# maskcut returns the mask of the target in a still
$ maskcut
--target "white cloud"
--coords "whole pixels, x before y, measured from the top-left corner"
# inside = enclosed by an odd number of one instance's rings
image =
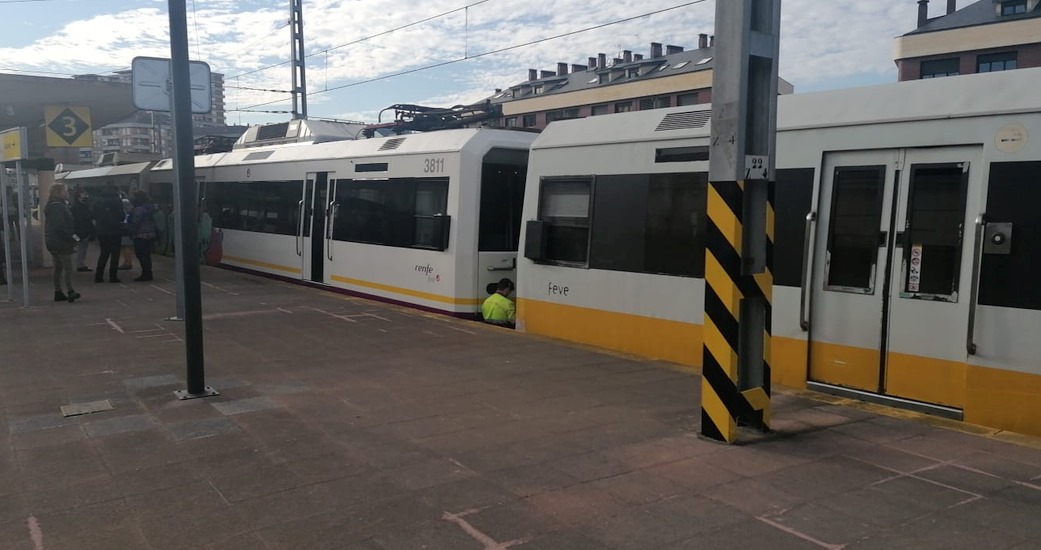
[[[400,0],[313,0],[304,3],[304,27],[309,89],[314,92],[460,59],[682,4],[684,0],[563,0],[528,2],[489,0],[459,11],[469,0],[430,0],[403,10]],[[528,68],[554,70],[557,62],[585,64],[586,58],[602,52],[613,58],[623,48],[647,55],[650,42],[696,47],[698,33],[713,33],[714,0],[623,23],[461,62],[421,73],[426,78],[395,78],[389,82],[408,82],[411,88],[394,91],[401,97],[389,96],[385,85],[361,84],[308,97],[311,114],[332,116],[336,113],[370,116],[390,104],[412,100],[447,106],[486,97],[497,87],[507,87],[525,79]],[[891,50],[892,38],[914,29],[917,8],[912,0],[882,0],[847,2],[812,0],[783,0],[781,75],[799,87],[829,87],[849,78],[895,80]],[[188,37],[192,55],[228,77],[227,103],[230,109],[276,100],[274,104],[257,109],[286,109],[288,93],[233,89],[239,87],[284,90],[291,88],[289,65],[253,72],[290,59],[288,13],[284,2],[213,0],[188,9]],[[168,17],[162,6],[120,10],[107,3],[98,3],[95,16],[65,23],[59,32],[40,37],[25,46],[0,48],[6,67],[27,71],[100,72],[129,67],[133,56],[169,56]],[[359,39],[453,10],[449,15],[358,43]],[[53,17],[43,5],[39,9],[39,19]]]

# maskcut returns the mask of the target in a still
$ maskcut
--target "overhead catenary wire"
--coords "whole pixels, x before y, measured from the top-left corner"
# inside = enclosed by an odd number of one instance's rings
[[[523,43],[517,44],[462,57],[388,74],[308,93],[307,96],[312,96],[406,75],[446,66],[462,62],[554,40],[644,18],[706,2],[708,0],[693,0],[688,2],[665,8],[607,22]],[[246,109],[275,104],[286,100],[275,100],[247,106]]]

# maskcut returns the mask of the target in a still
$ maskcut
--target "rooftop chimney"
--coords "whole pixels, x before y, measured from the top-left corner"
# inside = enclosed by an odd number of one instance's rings
[[[596,57],[588,57],[587,61],[587,65],[590,70],[598,68],[597,59]]]
[[[708,47],[708,34],[702,33],[698,35],[698,48],[703,49]]]
[[[629,63],[632,62],[632,51],[628,50],[623,50],[623,58],[622,58],[625,63]]]
[[[553,71],[544,70],[540,71],[540,79],[548,78],[551,77],[556,76],[556,73]]]
[[[577,73],[582,72],[588,70],[588,66],[579,64],[572,64],[571,67],[571,72],[573,73]]]
[[[606,60],[606,54],[602,53],[598,54],[597,68],[600,69],[606,68],[607,61]]]
[[[669,55],[682,52],[685,50],[682,46],[668,45],[666,47],[666,55]],[[927,1],[929,0],[922,0]]]
[[[633,54],[633,60],[635,61],[639,61],[643,60],[643,54],[640,54],[636,53],[638,54]]]
[[[709,47],[714,47],[715,37],[716,36],[712,35],[709,38]]]
[[[957,11],[957,0],[948,0],[947,5],[947,15],[949,15]]]
[[[528,69],[528,81],[533,81],[538,79],[538,71],[535,69]]]
[[[568,73],[568,64],[559,62],[557,64],[557,71],[556,71],[558,75],[567,75]]]
[[[928,8],[929,0],[918,0],[918,18],[917,27],[920,28],[924,26],[929,21],[928,12]]]
[[[498,94],[502,92],[502,89],[500,88],[495,88],[494,94]]]
[[[662,56],[662,44],[660,43],[652,42],[650,46],[650,58],[657,58]]]

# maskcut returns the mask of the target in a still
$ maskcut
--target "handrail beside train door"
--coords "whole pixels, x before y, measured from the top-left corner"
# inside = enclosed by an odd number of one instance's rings
[[[807,316],[807,300],[809,288],[809,280],[812,252],[811,247],[817,218],[816,213],[812,211],[806,215],[804,234],[803,260],[800,289],[801,293],[799,319],[799,323],[801,328],[804,332],[808,332],[810,327],[810,320]]]
[[[331,244],[333,239],[333,230],[336,216],[338,212],[339,205],[336,200],[336,180],[330,178],[327,185],[329,191],[328,202],[326,210],[326,249],[327,260],[333,260],[333,249]]]
[[[966,341],[966,350],[969,355],[975,355],[977,352],[977,345],[974,341],[975,325],[977,308],[981,261],[983,244],[983,240],[986,230],[986,215],[981,213],[975,220],[975,233],[969,304],[969,310]]]

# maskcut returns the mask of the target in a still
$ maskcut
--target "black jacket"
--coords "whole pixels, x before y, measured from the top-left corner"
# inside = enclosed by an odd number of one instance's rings
[[[96,201],[93,208],[93,212],[95,225],[95,232],[98,237],[119,237],[124,234],[123,223],[126,214],[123,208],[122,202],[117,196],[111,195],[103,195],[100,199]]]
[[[84,202],[78,200],[74,202],[71,208],[74,221],[74,231],[77,236],[83,239],[93,236],[94,232],[93,218],[90,207]]]
[[[72,213],[64,201],[55,201],[47,204],[45,208],[45,245],[52,254],[63,255],[73,254],[77,241],[73,238],[74,230],[74,222]]]

